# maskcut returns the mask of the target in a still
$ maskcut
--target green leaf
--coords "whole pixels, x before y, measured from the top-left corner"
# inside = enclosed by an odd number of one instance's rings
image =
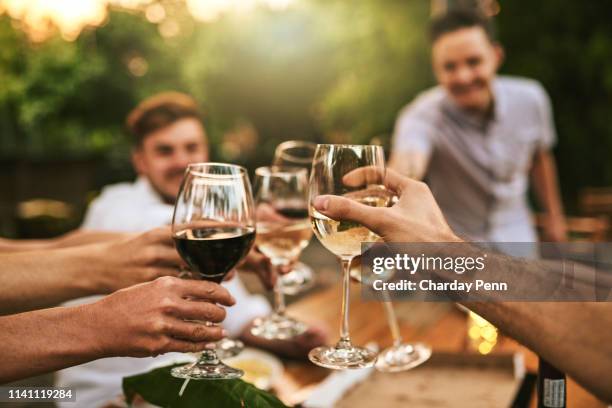
[[[158,406],[172,408],[191,408],[200,407],[213,408],[222,407],[269,408],[287,408],[280,400],[271,394],[261,390],[252,385],[241,380],[216,380],[212,381],[196,380],[191,380],[184,391],[182,397],[178,395],[185,380],[172,377],[170,371],[175,365],[156,369],[142,374],[123,378],[123,390],[127,401],[130,405],[136,395],[138,395],[148,402]]]

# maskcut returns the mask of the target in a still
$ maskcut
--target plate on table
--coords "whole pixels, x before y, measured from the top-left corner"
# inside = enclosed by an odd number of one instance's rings
[[[223,360],[223,362],[232,367],[242,369],[245,373],[243,380],[250,383],[263,390],[269,390],[280,377],[284,370],[282,363],[279,359],[270,353],[257,349],[247,347],[241,353],[234,357]]]

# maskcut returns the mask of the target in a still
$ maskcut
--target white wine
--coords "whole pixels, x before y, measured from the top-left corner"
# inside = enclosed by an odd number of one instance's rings
[[[339,221],[333,220],[312,208],[311,223],[316,236],[327,249],[339,257],[355,257],[361,254],[361,242],[376,242],[380,240],[379,236],[360,224],[352,221]],[[391,193],[382,186],[373,186],[366,189],[353,192],[343,195],[345,197],[370,206],[377,207],[385,207],[389,205],[391,198]]]
[[[316,236],[327,249],[339,257],[354,257],[361,254],[361,242],[374,242],[379,240],[379,236],[360,224],[349,221],[336,221],[329,218],[313,209],[311,217],[311,224]]]
[[[306,218],[295,222],[285,223],[257,222],[257,227],[256,244],[259,250],[269,258],[290,261],[296,260],[299,256],[302,250],[307,246],[312,235],[312,231]]]

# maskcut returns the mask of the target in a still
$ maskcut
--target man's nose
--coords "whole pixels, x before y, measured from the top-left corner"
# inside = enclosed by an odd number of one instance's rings
[[[454,82],[461,85],[467,85],[471,83],[473,79],[473,73],[471,69],[466,66],[462,66],[458,68],[457,69],[455,73]]]
[[[173,163],[175,167],[180,168],[186,168],[193,160],[191,159],[191,155],[187,152],[179,152],[181,151],[174,153],[173,159]]]

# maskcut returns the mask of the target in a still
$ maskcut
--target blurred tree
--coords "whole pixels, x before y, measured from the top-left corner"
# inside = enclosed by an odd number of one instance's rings
[[[327,37],[322,34],[317,16],[306,9],[298,7],[282,12],[273,12],[266,10],[257,10],[248,16],[229,16],[215,23],[197,29],[193,39],[192,53],[186,54],[184,68],[185,76],[189,82],[189,89],[203,102],[209,114],[208,129],[212,133],[213,147],[222,158],[253,166],[270,163],[275,146],[282,141],[289,139],[318,139],[321,132],[317,122],[313,118],[313,107],[324,95],[334,78],[334,71],[328,62],[332,56]],[[235,146],[234,139],[224,140],[223,135],[230,129],[236,127],[246,129],[249,123],[256,129],[256,150],[250,149],[253,145],[245,142],[243,146]]]
[[[14,157],[67,157],[73,155],[105,154],[112,171],[105,175],[103,183],[130,176],[126,139],[122,131],[125,115],[140,99],[157,91],[175,89],[193,93],[208,113],[207,126],[216,160],[235,161],[251,167],[269,162],[274,146],[282,140],[296,138],[342,142],[366,143],[374,137],[387,144],[399,109],[421,91],[434,84],[429,65],[429,45],[425,35],[431,2],[400,0],[299,0],[286,10],[274,11],[261,7],[244,14],[228,14],[211,23],[199,23],[189,15],[183,2],[158,0],[165,8],[165,19],[157,25],[146,20],[140,12],[112,10],[108,22],[97,30],[86,30],[75,42],[66,42],[57,37],[40,44],[31,43],[6,15],[0,15],[0,155]],[[508,50],[503,72],[538,79],[545,85],[552,98],[559,137],[558,156],[563,189],[571,208],[577,189],[588,185],[612,185],[612,130],[608,118],[612,84],[612,31],[609,2],[512,1],[499,1],[502,10],[497,17],[501,40]]]
[[[551,96],[558,135],[558,144],[556,152],[565,201],[570,210],[575,210],[577,191],[583,186],[612,186],[612,126],[609,119],[612,95],[612,26],[609,19],[612,14],[612,3],[604,1],[574,2],[513,0],[501,2],[501,11],[497,18],[501,42],[505,47],[507,56],[502,72],[530,77],[541,81]]]
[[[429,66],[429,49],[426,37],[426,25],[428,20],[429,6],[428,2],[389,0],[363,0],[350,2],[322,0],[316,2],[321,21],[320,25],[333,46],[334,54],[332,65],[338,73],[335,83],[319,105],[319,118],[328,133],[329,141],[367,143],[374,137],[386,143],[392,133],[396,115],[400,109],[422,90],[434,83]]]

